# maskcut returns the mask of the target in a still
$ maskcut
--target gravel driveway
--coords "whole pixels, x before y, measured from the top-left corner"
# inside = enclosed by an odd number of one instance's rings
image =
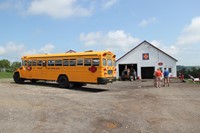
[[[118,81],[114,83],[105,85],[90,85],[80,88],[64,89],[58,88],[56,83],[42,83],[32,84],[28,82],[24,84],[15,84],[12,79],[0,79],[0,133],[200,133],[200,84],[196,84],[180,83],[179,81],[173,80],[169,87],[165,87],[157,88],[153,87],[153,80],[132,81]]]

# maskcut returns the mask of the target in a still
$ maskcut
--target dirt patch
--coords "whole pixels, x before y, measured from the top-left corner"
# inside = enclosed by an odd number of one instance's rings
[[[21,84],[15,84],[12,79],[8,79],[4,80],[0,80],[0,132],[31,133],[53,132],[66,133],[64,132],[71,133],[77,132],[86,133],[113,133],[117,132],[122,133],[144,133],[167,132],[186,133],[190,132],[195,133],[200,133],[199,123],[200,125],[200,84],[193,84],[181,83],[177,80],[170,83],[170,87],[155,88],[153,85],[153,80],[122,81],[118,81],[114,83],[105,85],[90,85],[80,88],[62,89],[57,87],[57,83],[43,83],[33,84],[29,83]]]

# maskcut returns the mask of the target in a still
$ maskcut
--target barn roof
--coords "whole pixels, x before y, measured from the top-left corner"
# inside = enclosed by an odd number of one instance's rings
[[[125,54],[117,60],[117,62],[123,58],[130,53],[136,49],[141,45],[144,43],[146,43],[153,47],[154,48],[162,52],[163,53],[177,62],[178,60],[168,54],[160,49],[156,47],[147,41],[145,40],[138,45]]]

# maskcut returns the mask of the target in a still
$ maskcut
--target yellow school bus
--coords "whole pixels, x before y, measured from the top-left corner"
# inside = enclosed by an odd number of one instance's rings
[[[32,82],[36,82],[39,80],[50,81],[54,81],[58,82],[59,87],[66,88],[64,87],[69,87],[70,84],[73,84],[77,86],[81,86],[88,83],[95,84],[106,84],[110,82],[112,82],[116,80],[116,76],[115,57],[114,53],[113,53],[109,51],[100,51],[96,52],[94,51],[86,51],[84,52],[69,53],[51,54],[43,54],[31,55],[23,56],[22,59],[22,63],[21,67],[16,70],[13,75],[13,80],[14,78],[15,83],[22,83],[26,80],[30,80]]]

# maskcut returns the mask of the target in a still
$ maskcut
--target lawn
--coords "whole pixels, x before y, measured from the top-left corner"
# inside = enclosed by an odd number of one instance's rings
[[[5,78],[12,78],[13,73],[11,72],[0,72],[0,79]]]

